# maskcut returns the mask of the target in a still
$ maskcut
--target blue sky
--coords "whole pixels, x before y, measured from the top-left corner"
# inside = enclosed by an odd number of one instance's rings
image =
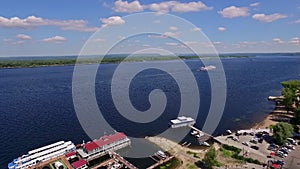
[[[300,52],[300,0],[278,0],[274,1],[264,0],[259,1],[231,0],[221,0],[217,1],[207,0],[198,1],[194,0],[166,1],[152,0],[154,1],[138,0],[134,1],[130,0],[126,1],[122,0],[113,1],[103,0],[57,0],[49,1],[29,0],[25,1],[15,0],[2,0],[0,8],[0,56],[26,56],[37,55],[41,56],[62,55],[77,55],[89,37],[102,28],[108,29],[112,27],[124,26],[128,23],[121,17],[131,14],[145,12],[155,12],[159,15],[166,13],[178,16],[190,22],[196,26],[195,32],[203,32],[210,40],[219,53],[254,52]],[[181,31],[175,23],[166,32],[179,36]],[[145,48],[157,44],[157,39],[153,38],[153,42],[147,40],[147,44],[141,45]],[[164,44],[167,50],[170,46],[176,47],[175,43],[168,42],[160,43],[161,48]],[[119,52],[131,52],[135,50],[132,44]],[[109,38],[103,39],[99,38],[99,42],[105,43]],[[137,39],[134,42],[144,43],[145,42]]]

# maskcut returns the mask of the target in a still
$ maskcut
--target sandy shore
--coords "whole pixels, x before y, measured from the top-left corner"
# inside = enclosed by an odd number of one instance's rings
[[[264,118],[261,122],[255,124],[252,128],[268,128],[272,125],[274,125],[276,124],[280,121],[285,121],[289,122],[293,116],[294,115],[292,115],[286,111],[284,106],[276,106],[272,112],[270,112],[268,116]]]

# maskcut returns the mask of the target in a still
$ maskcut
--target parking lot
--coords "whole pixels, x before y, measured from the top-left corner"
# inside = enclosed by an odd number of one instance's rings
[[[237,136],[233,134],[230,135],[216,137],[215,139],[223,144],[226,144],[234,146],[239,148],[243,150],[242,151],[240,155],[244,155],[245,157],[249,157],[255,159],[256,159],[263,163],[267,163],[268,160],[282,160],[286,163],[285,164],[282,168],[293,169],[299,169],[300,167],[300,146],[294,146],[296,150],[290,150],[290,151],[287,156],[288,157],[270,156],[271,151],[273,150],[267,150],[270,145],[271,141],[271,137],[267,135],[261,136],[262,135],[259,136],[263,138],[263,142],[255,141],[251,141],[256,136],[248,135],[243,135]],[[279,147],[272,151],[275,151],[281,148]]]
[[[285,161],[285,166],[284,164],[283,168],[290,169],[299,169],[300,167],[300,147],[299,145],[294,147],[296,148],[296,149],[290,152],[288,156],[284,158],[281,158],[276,156],[273,158],[277,159],[280,159]]]

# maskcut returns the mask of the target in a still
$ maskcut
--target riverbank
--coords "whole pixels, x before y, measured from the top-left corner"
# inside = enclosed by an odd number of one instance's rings
[[[269,160],[268,159],[269,152],[267,149],[270,144],[266,141],[262,143],[245,146],[246,141],[249,145],[249,141],[254,137],[251,135],[243,135],[239,137],[239,142],[228,138],[230,137],[234,138],[236,133],[232,133],[229,137],[228,135],[214,137],[215,142],[210,146],[213,147],[217,150],[217,160],[224,166],[231,168],[243,168],[247,166],[254,166],[254,168],[264,168],[260,165],[246,163],[245,161],[239,160],[232,158],[222,151],[222,145],[226,144],[231,145],[243,150],[243,154],[239,154],[244,157],[244,151],[247,152],[246,157],[254,160],[258,160],[262,164]],[[163,150],[169,152],[181,161],[181,167],[185,168],[189,168],[194,165],[203,159],[208,149],[193,149],[185,145],[181,145],[171,140],[165,138],[154,136],[156,137],[147,137],[146,139],[150,142],[155,144]],[[283,119],[287,119],[291,120],[292,116],[289,116],[284,106],[280,105],[276,105],[273,111],[261,121],[253,125],[252,129],[269,129],[271,125],[275,125],[278,121],[282,121]],[[256,149],[251,147],[258,147]]]

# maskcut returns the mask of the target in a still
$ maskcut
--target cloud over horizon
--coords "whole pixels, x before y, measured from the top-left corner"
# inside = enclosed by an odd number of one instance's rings
[[[288,16],[283,14],[277,13],[272,14],[268,15],[264,14],[260,13],[262,14],[254,14],[252,17],[252,18],[261,22],[264,22],[269,23],[280,19],[287,18]]]
[[[67,38],[60,36],[55,36],[53,37],[42,39],[43,42],[48,42],[61,43],[67,40],[65,39]]]
[[[2,16],[0,16],[0,27],[7,28],[21,28],[26,29],[33,28],[41,26],[57,26],[61,28],[63,30],[68,30],[84,32],[94,32],[98,30],[100,28],[95,27],[91,27],[87,26],[88,22],[84,20],[60,20],[46,19],[39,17],[33,16],[29,16],[26,18],[22,19],[18,17],[6,18]]]
[[[224,10],[217,12],[220,14],[225,18],[230,18],[243,17],[248,16],[250,15],[249,10],[247,7],[243,7],[229,6],[231,7],[227,7],[223,9]]]
[[[200,1],[183,2],[175,1],[165,1],[158,3],[142,4],[137,0],[135,0],[131,2],[120,0],[116,0],[112,9],[116,12],[125,13],[143,12],[146,9],[150,9],[148,10],[161,13],[176,12],[178,13],[195,12],[207,10],[211,10],[212,8],[213,7],[209,7],[202,2]]]

